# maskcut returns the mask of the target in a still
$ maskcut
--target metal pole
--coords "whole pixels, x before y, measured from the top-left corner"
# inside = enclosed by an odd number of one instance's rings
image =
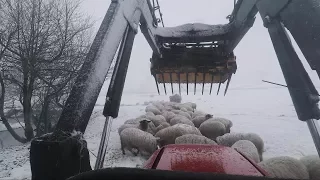
[[[320,129],[318,123],[317,124],[316,120],[312,119],[310,120],[308,120],[307,123],[309,129],[315,145],[319,156],[320,158]]]
[[[103,167],[103,163],[104,161],[107,148],[109,140],[110,133],[111,129],[112,123],[113,118],[111,117],[107,117],[105,122],[104,126],[100,143],[98,153],[97,158],[94,169],[97,170],[97,169],[101,169]]]

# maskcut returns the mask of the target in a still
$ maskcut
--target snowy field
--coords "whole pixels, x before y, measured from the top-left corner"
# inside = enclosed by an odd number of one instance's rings
[[[265,142],[265,149],[264,158],[286,155],[299,158],[304,155],[315,154],[316,151],[306,124],[298,120],[286,89],[278,88],[268,89],[252,88],[250,89],[231,89],[226,97],[221,96],[197,95],[182,96],[185,102],[189,101],[196,102],[198,106],[197,109],[212,113],[217,116],[228,118],[233,121],[234,125],[231,130],[234,132],[253,132],[259,134]],[[152,100],[167,100],[168,96],[153,94],[125,93],[122,102],[120,110],[119,117],[113,121],[107,155],[106,156],[105,167],[134,167],[142,165],[145,159],[140,157],[135,157],[128,152],[126,155],[122,155],[120,148],[120,142],[117,129],[125,120],[144,114],[145,102]],[[29,145],[25,145],[4,149],[0,153],[0,178],[19,179],[30,178],[30,169],[28,157],[28,149]],[[104,97],[104,93],[100,93],[103,94],[99,98],[84,137],[88,140],[88,148],[93,154],[97,154],[101,133],[105,118],[101,114],[103,109]],[[93,167],[96,159],[94,155],[90,154],[91,164]]]
[[[235,51],[237,57],[238,69],[237,73],[233,76],[227,96],[223,96],[224,86],[219,96],[213,95],[209,96],[207,90],[204,95],[199,94],[201,90],[197,88],[197,94],[186,96],[183,91],[183,102],[197,102],[197,109],[209,113],[231,119],[234,125],[230,131],[237,132],[253,132],[259,134],[265,142],[265,149],[264,158],[286,155],[299,158],[304,155],[317,154],[306,123],[299,121],[296,114],[287,89],[263,83],[262,80],[285,84],[267,29],[262,26],[261,18],[257,14],[257,21],[255,25],[239,44]],[[117,129],[126,120],[144,114],[145,102],[153,100],[169,100],[168,96],[162,95],[157,95],[155,84],[149,70],[151,50],[143,36],[139,33],[136,38],[129,67],[127,78],[118,118],[113,121],[107,155],[106,156],[105,167],[133,167],[140,166],[146,159],[139,157],[135,157],[128,152],[125,156],[121,154],[120,143]],[[225,17],[230,13],[233,7],[233,1],[203,0],[199,3],[193,0],[181,0],[169,1],[159,0],[164,17],[166,26],[174,26],[189,22],[197,22],[211,24],[226,23]],[[30,179],[31,175],[29,160],[29,144],[0,149],[0,179]],[[97,151],[105,118],[101,115],[108,86],[106,82],[101,92],[85,134],[89,149],[94,154],[90,153],[91,165],[94,166]],[[90,15],[96,13],[99,19],[105,14],[110,0],[84,0],[84,6]],[[310,70],[309,66],[304,63],[317,87],[319,87],[319,79],[315,73]],[[297,51],[301,59],[305,61],[299,50]],[[183,8],[172,8],[180,5],[184,4]],[[212,10],[212,7],[219,7],[218,11]],[[217,86],[214,87],[213,94],[215,94]],[[163,95],[163,86],[160,87]],[[189,92],[194,92],[192,87]],[[197,10],[197,13],[189,13]]]

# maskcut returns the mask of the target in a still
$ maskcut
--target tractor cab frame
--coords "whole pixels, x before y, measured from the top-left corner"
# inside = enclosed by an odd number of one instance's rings
[[[307,123],[317,150],[320,155],[320,130],[316,120],[320,119],[320,111],[318,106],[319,95],[316,89],[293,47],[285,28],[290,31],[308,62],[311,68],[320,75],[320,33],[320,22],[318,18],[320,14],[320,7],[317,0],[279,0],[271,2],[267,0],[238,0],[229,18],[230,23],[219,28],[215,26],[190,24],[175,28],[158,27],[159,19],[155,16],[155,11],[160,10],[158,5],[153,4],[148,0],[112,0],[107,13],[96,36],[66,103],[54,132],[46,137],[37,138],[31,142],[30,156],[32,179],[64,179],[82,172],[90,171],[89,157],[85,141],[81,139],[75,141],[70,138],[74,130],[84,133],[98,96],[115,55],[117,54],[116,63],[109,87],[103,113],[106,118],[96,163],[94,169],[102,169],[108,142],[111,123],[113,118],[117,118],[122,94],[135,35],[138,31],[139,25],[141,30],[153,51],[151,73],[155,78],[157,82],[166,83],[174,83],[178,81],[199,83],[223,82],[231,77],[230,73],[234,73],[236,69],[235,58],[233,51],[254,23],[256,15],[259,12],[269,33],[293,103],[299,120]],[[89,174],[108,172],[111,178],[117,178],[126,175],[134,177],[147,177],[157,179],[156,175],[165,179],[206,179],[205,175],[171,173],[167,176],[158,171],[128,170],[108,169],[104,171],[89,172]],[[222,175],[212,175],[211,178],[227,179]],[[239,179],[255,179],[255,177],[240,176]],[[172,73],[181,75],[181,76],[169,78]],[[209,69],[202,68],[208,62]],[[206,41],[212,43],[205,45]],[[196,59],[201,59],[198,64]],[[221,29],[227,30],[221,33]],[[237,177],[226,177],[232,179]],[[140,171],[143,175],[139,176]]]

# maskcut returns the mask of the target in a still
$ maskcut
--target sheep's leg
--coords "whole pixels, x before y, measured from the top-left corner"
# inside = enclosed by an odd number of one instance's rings
[[[137,148],[133,148],[133,147],[129,149],[128,149],[132,154],[136,156],[137,153],[133,150]]]
[[[139,148],[135,148],[137,149],[136,157],[140,152]]]
[[[137,156],[139,153],[140,152],[138,148],[133,148],[137,150],[137,152],[132,151],[134,150],[131,151],[134,156]]]
[[[263,157],[262,153],[259,153],[260,162],[261,161],[263,161]]]
[[[121,140],[121,148],[123,155],[125,155],[125,151],[124,146]]]

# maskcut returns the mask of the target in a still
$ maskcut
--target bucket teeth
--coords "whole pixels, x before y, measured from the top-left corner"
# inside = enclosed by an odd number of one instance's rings
[[[172,73],[170,71],[170,80],[171,86],[172,94],[174,94],[173,89],[172,77]]]
[[[153,75],[154,77],[158,93],[160,96],[160,89],[159,84],[160,86],[163,82],[164,93],[165,95],[170,94],[170,87],[169,87],[168,91],[166,86],[171,86],[171,93],[174,94],[174,88],[173,84],[178,84],[179,92],[180,96],[181,94],[181,83],[182,85],[186,83],[186,93],[187,95],[192,94],[192,85],[194,86],[194,90],[193,94],[196,95],[197,91],[197,84],[201,86],[201,90],[199,87],[199,92],[197,93],[201,93],[203,96],[205,92],[205,83],[210,84],[210,89],[209,94],[211,95],[212,94],[213,84],[215,83],[219,83],[217,91],[217,95],[219,95],[221,88],[222,84],[224,84],[224,81],[227,81],[225,90],[224,91],[224,96],[227,93],[231,80],[233,74],[232,73],[228,73],[228,79],[224,79],[226,75],[221,72],[217,72],[217,73],[205,71],[202,72],[198,71],[194,73],[186,72],[176,72],[172,71],[170,72],[157,72],[159,73]],[[218,82],[216,82],[215,78],[217,78]],[[183,73],[183,76],[181,76],[181,73]],[[215,77],[218,76],[219,74],[219,77]],[[203,73],[201,74],[198,73]],[[210,78],[211,75],[211,80]],[[190,90],[191,92],[188,91]]]
[[[179,91],[180,96],[181,94],[181,86],[180,77],[180,73],[178,73],[178,77]]]
[[[167,94],[166,87],[164,79],[164,73],[162,71],[161,75],[162,74],[163,83],[165,94],[166,96]]]
[[[217,96],[218,95],[221,87],[222,81],[222,75],[223,74],[219,73],[219,84],[217,92]]]
[[[229,87],[230,81],[231,81],[232,73],[231,74],[230,72],[229,77],[227,81],[226,90],[225,88],[224,96],[225,96]]]
[[[210,96],[212,92],[212,88],[214,79],[214,74],[212,72],[212,79],[210,87]]]
[[[186,83],[187,87],[187,96],[188,94],[188,75],[189,75],[187,71],[186,76],[187,85]]]
[[[205,77],[206,73],[204,72],[203,72],[203,79],[202,92],[202,96],[204,92],[205,79]]]
[[[195,77],[194,90],[194,96],[196,93],[196,87],[197,77],[197,73],[195,73]]]
[[[159,86],[158,87],[158,82],[155,75],[154,76],[154,77],[157,89],[159,95],[160,95]]]

